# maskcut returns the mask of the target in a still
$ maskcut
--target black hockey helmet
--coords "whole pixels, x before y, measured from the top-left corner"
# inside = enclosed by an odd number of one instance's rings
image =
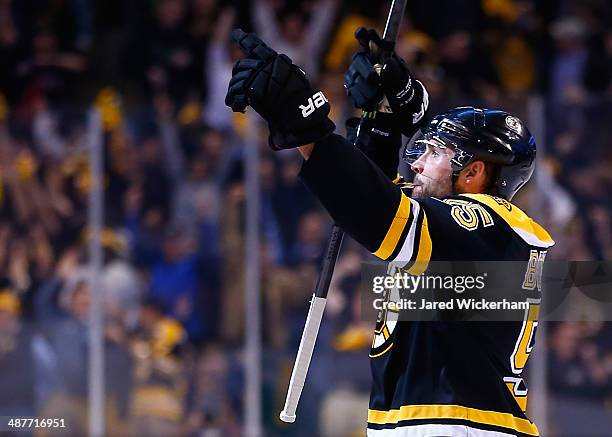
[[[498,164],[499,171],[495,174],[494,187],[497,195],[510,201],[518,190],[530,179],[535,166],[536,148],[535,140],[520,119],[501,110],[483,109],[471,107],[459,107],[436,116],[426,127],[415,134],[404,150],[403,159],[408,165],[424,153],[427,145],[452,148],[455,152],[451,162],[454,178],[466,165],[475,160]]]

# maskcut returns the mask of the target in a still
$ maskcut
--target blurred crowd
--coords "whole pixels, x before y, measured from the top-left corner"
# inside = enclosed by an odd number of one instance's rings
[[[277,419],[330,225],[329,218],[297,178],[302,159],[294,152],[271,153],[257,121],[231,111],[223,105],[232,65],[239,55],[228,39],[234,25],[255,31],[275,48],[291,56],[325,92],[333,106],[332,116],[342,133],[345,119],[355,114],[344,93],[342,75],[356,46],[352,32],[361,25],[382,29],[388,2],[325,0],[0,0],[0,416],[64,417],[75,426],[75,435],[87,426],[88,316],[91,296],[88,279],[88,206],[91,184],[88,150],[100,132],[104,150],[104,263],[101,279],[104,303],[105,362],[108,430],[113,434],[234,436],[242,434],[244,377],[244,268],[247,261],[261,264],[263,339],[263,398],[265,435],[361,435],[367,406],[369,325],[360,321],[357,288],[364,251],[348,240],[341,254],[297,427],[285,427]],[[549,258],[564,260],[604,260],[612,258],[612,142],[612,8],[606,0],[441,0],[408,2],[407,18],[397,49],[430,91],[433,112],[459,105],[496,106],[515,113],[539,130],[540,166],[535,181],[517,202],[550,229],[557,243]],[[552,394],[586,404],[585,410],[610,414],[612,361],[611,323],[551,323],[548,348],[548,382]],[[260,232],[262,243],[258,259],[245,260],[245,146],[260,150]]]

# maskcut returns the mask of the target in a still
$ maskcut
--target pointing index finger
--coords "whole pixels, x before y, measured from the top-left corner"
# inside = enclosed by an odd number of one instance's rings
[[[262,60],[267,60],[278,54],[265,44],[256,34],[252,33],[248,34],[241,29],[234,29],[231,34],[231,38],[236,42],[244,54],[252,58]]]
[[[247,36],[246,32],[239,28],[234,28],[236,29],[233,29],[230,35],[231,39],[235,42],[240,45],[241,40],[246,36]]]

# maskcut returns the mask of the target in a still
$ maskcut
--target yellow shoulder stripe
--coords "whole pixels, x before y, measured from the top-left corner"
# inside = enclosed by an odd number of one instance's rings
[[[374,253],[374,255],[384,260],[386,260],[393,252],[396,247],[409,218],[411,206],[409,198],[402,193],[400,203],[394,218],[379,248]]]
[[[501,218],[509,224],[510,226],[523,240],[532,245],[542,247],[550,247],[554,245],[554,241],[546,230],[532,219],[524,212],[519,208],[504,199],[485,194],[461,194],[462,197],[467,197],[485,205],[491,208]]]
[[[387,411],[375,410],[368,410],[368,423],[377,424],[396,424],[402,421],[422,419],[457,419],[470,421],[476,423],[497,426],[514,430],[526,434],[538,437],[539,433],[535,424],[526,419],[516,417],[511,414],[492,411],[482,410],[456,405],[406,405],[396,409]]]

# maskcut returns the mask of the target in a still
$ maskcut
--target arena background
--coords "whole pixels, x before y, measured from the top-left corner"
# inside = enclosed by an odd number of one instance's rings
[[[66,418],[70,435],[327,436],[362,436],[369,388],[368,350],[372,324],[359,320],[357,288],[361,261],[369,257],[354,243],[346,240],[338,263],[316,350],[295,425],[282,424],[278,418],[330,224],[327,215],[296,177],[302,159],[294,152],[271,153],[258,117],[233,114],[223,103],[232,64],[238,55],[227,36],[235,24],[256,31],[275,48],[286,53],[316,81],[332,102],[332,116],[340,130],[353,111],[343,92],[342,77],[355,45],[352,35],[359,24],[382,29],[388,2],[324,0],[308,1],[261,0],[237,2],[203,0],[0,0],[0,416]],[[539,166],[535,178],[516,202],[549,229],[557,243],[548,258],[558,260],[609,260],[612,255],[611,183],[612,167],[612,11],[609,1],[467,0],[410,0],[398,50],[429,89],[433,113],[458,105],[498,106],[523,118],[537,138]],[[612,422],[612,323],[592,322],[552,322],[541,325],[529,369],[530,409],[544,436],[608,436]]]

